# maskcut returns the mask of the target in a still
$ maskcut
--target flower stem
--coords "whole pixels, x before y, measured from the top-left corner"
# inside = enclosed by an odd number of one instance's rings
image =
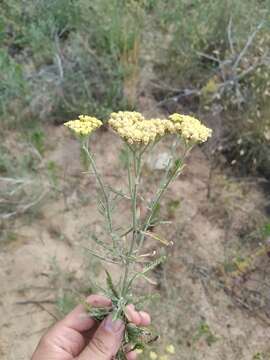
[[[131,259],[130,259],[133,253],[135,245],[137,241],[138,229],[137,206],[138,188],[140,180],[141,164],[142,153],[137,153],[135,149],[132,149],[133,161],[133,170],[134,180],[132,183],[132,187],[130,186],[131,195],[132,225],[132,237],[129,250],[128,249],[127,255],[125,261],[125,265],[123,281],[122,286],[122,296],[126,295],[127,289],[127,283]],[[130,167],[128,171],[129,177],[129,185],[131,185],[130,176],[131,176]]]
[[[96,178],[100,188],[105,205],[106,216],[108,221],[109,233],[112,234],[113,230],[112,225],[112,221],[110,208],[109,199],[105,189],[105,186],[100,175],[99,174],[96,167],[95,161],[87,146],[84,143],[83,145],[83,149],[87,155]]]
[[[157,207],[162,196],[170,184],[177,176],[182,168],[182,164],[181,163],[177,166],[170,172],[172,165],[172,163],[175,159],[175,154],[177,143],[178,142],[174,142],[171,150],[172,156],[166,168],[166,170],[163,178],[161,182],[158,190],[153,200],[152,200],[147,219],[146,219],[145,223],[142,227],[142,230],[140,236],[138,248],[138,252],[139,252],[142,246],[145,238],[145,234],[151,224],[152,219],[155,213]],[[188,153],[189,149],[186,148],[184,152],[183,158],[185,158]]]
[[[149,214],[142,229],[139,241],[138,249],[140,250],[143,244],[145,236],[145,232],[146,232],[150,225],[156,209],[163,194],[170,184],[174,177],[176,172],[173,172],[167,179],[167,181],[161,186],[152,202],[151,207],[149,211]]]

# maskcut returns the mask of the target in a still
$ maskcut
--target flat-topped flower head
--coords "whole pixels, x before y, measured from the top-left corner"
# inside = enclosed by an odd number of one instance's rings
[[[140,113],[136,112],[120,111],[120,112],[111,114],[111,118],[109,120],[109,124],[120,136],[122,138],[130,144],[142,144],[146,145],[165,135],[169,133],[173,133],[174,127],[171,121],[167,120],[158,119],[154,119],[146,120]]]
[[[102,122],[96,118],[86,115],[81,115],[75,120],[71,120],[63,124],[70,129],[76,134],[83,137],[89,136],[91,133],[101,126],[102,126]]]
[[[130,144],[147,144],[150,142],[155,140],[156,134],[156,128],[151,122],[147,120],[138,112],[121,111],[116,113],[112,113],[110,118],[108,122],[111,127],[115,130],[122,139],[126,141]]]
[[[197,119],[191,116],[185,115],[183,115],[175,113],[175,114],[169,116],[169,120],[173,123],[174,127],[176,133],[180,134],[185,140],[197,143],[202,143],[206,141],[212,134],[212,130],[208,128],[204,125]]]

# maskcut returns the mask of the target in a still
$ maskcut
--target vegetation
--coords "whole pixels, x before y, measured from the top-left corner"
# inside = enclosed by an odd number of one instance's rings
[[[51,196],[57,198],[63,196],[67,208],[70,188],[79,185],[75,176],[71,186],[66,179],[60,178],[65,169],[58,167],[56,158],[46,158],[54,146],[46,136],[47,130],[68,120],[77,118],[78,113],[90,114],[107,122],[108,115],[118,109],[148,111],[149,106],[166,116],[178,111],[202,118],[206,124],[214,130],[212,139],[205,145],[201,145],[211,162],[211,169],[227,162],[226,173],[235,176],[261,176],[270,180],[270,71],[270,0],[191,0],[40,0],[34,1],[2,0],[0,8],[0,168],[0,244],[14,244],[21,237],[13,223],[24,214],[36,214],[40,205]],[[261,267],[261,259],[270,256],[268,243],[270,234],[269,219],[261,214],[252,214],[252,221],[239,230],[238,239],[230,240],[231,229],[235,212],[239,211],[236,199],[244,200],[249,190],[240,195],[229,186],[236,186],[234,179],[224,176],[222,184],[210,189],[211,175],[210,173],[208,199],[212,207],[218,206],[228,230],[227,238],[238,248],[216,268],[226,289],[235,289],[235,279],[245,279]],[[167,221],[178,222],[184,202],[173,195],[163,206],[158,202],[153,210],[153,223],[157,223],[160,216],[166,214]],[[192,346],[203,341],[214,348],[220,341],[206,320],[193,325]],[[120,171],[129,169],[130,149],[126,147],[117,153]],[[65,314],[76,301],[63,293],[58,302],[59,309]],[[166,353],[165,344],[161,350],[152,345],[147,354],[154,359],[157,354]],[[85,196],[83,184],[77,193],[82,205],[93,199]],[[88,154],[83,149],[81,156],[84,171],[89,164]],[[269,355],[256,348],[253,359],[264,359]],[[163,264],[158,264],[156,277],[159,283],[164,270]],[[153,234],[150,226],[148,235],[154,241],[165,241]],[[151,179],[152,170],[147,163],[144,169]],[[243,303],[249,296],[237,294]],[[181,293],[178,287],[174,299]],[[56,229],[59,238],[63,235]],[[244,208],[242,215],[248,213]]]
[[[257,170],[269,177],[269,138],[269,58],[268,53],[270,41],[269,29],[270,13],[270,0],[245,2],[229,0],[207,2],[200,0],[191,2],[174,0],[169,2],[157,0],[114,0],[109,2],[97,0],[61,1],[44,1],[22,3],[16,0],[2,2],[0,18],[1,66],[0,111],[2,122],[9,125],[34,118],[58,123],[78,115],[78,108],[82,112],[104,117],[117,108],[133,109],[138,103],[138,94],[148,92],[148,96],[154,96],[162,107],[170,111],[202,111],[207,114],[222,113],[222,137],[219,142],[225,155],[243,171]],[[142,79],[144,68],[152,69],[148,85]]]
[[[108,124],[123,141],[125,145],[128,158],[126,172],[128,186],[120,191],[105,183],[96,165],[94,152],[91,145],[91,135],[98,128],[102,126],[102,122],[94,117],[80,115],[78,119],[69,121],[64,124],[73,132],[80,142],[89,164],[89,171],[93,172],[99,188],[99,199],[98,208],[104,219],[104,231],[105,239],[90,233],[90,237],[98,244],[98,251],[87,250],[94,256],[104,262],[105,266],[112,263],[118,265],[121,274],[120,279],[113,279],[110,273],[106,270],[106,288],[98,287],[112,302],[112,309],[88,308],[91,316],[100,321],[111,312],[114,320],[121,319],[126,323],[126,329],[121,348],[115,358],[119,359],[126,359],[127,346],[131,346],[132,350],[144,349],[148,342],[145,338],[153,335],[146,329],[137,327],[129,323],[127,314],[125,309],[128,304],[134,304],[138,307],[145,303],[147,297],[152,298],[152,294],[136,298],[134,294],[135,280],[142,279],[149,281],[148,277],[150,272],[162,264],[165,260],[165,255],[145,254],[144,246],[146,238],[150,237],[169,245],[169,241],[161,240],[159,236],[148,231],[156,224],[153,219],[156,213],[156,209],[163,195],[171,183],[177,179],[182,172],[187,155],[195,145],[206,141],[211,135],[212,131],[193,117],[173,113],[168,119],[145,119],[139,112],[120,111],[111,114]],[[139,203],[147,196],[141,187],[141,182],[144,175],[142,168],[146,153],[154,151],[158,143],[166,137],[172,138],[170,158],[162,175],[158,186],[150,202],[143,201],[141,205],[147,208],[146,218],[141,218],[138,208]],[[128,200],[130,204],[129,227],[126,226],[126,222],[116,229],[113,215],[118,212],[118,202]]]

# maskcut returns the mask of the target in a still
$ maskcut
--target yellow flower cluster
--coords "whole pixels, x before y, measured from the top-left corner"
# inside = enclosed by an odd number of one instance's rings
[[[91,134],[91,133],[102,125],[102,122],[96,118],[85,115],[80,115],[78,119],[69,121],[63,124],[72,130],[78,135],[83,136],[87,136]]]
[[[141,113],[137,112],[129,111],[118,111],[120,112],[115,112],[111,113],[109,122],[113,120],[125,124],[123,123],[128,123],[131,125],[139,121],[145,120]]]
[[[169,344],[171,345],[167,345],[166,348],[166,352],[170,354],[175,354],[175,348],[173,344]]]
[[[198,143],[202,143],[206,141],[212,134],[212,130],[208,128],[204,125],[197,119],[193,117],[186,115],[181,115],[176,113],[170,116],[169,115],[169,120],[171,120],[174,125],[175,128],[175,132],[178,133],[184,138],[189,141],[197,142]]]
[[[149,353],[149,360],[169,360],[169,356],[165,355],[167,354],[161,355],[159,356],[155,351],[151,350]],[[174,345],[170,344],[171,345],[167,345],[165,349],[166,353],[170,355],[174,355],[176,353]],[[140,355],[143,353],[143,350],[141,349],[137,349],[136,352],[139,356]],[[171,360],[171,357],[170,358]]]
[[[204,142],[212,135],[212,130],[203,125],[200,121],[191,116],[176,114],[169,116],[169,119],[153,119],[147,120],[138,112],[121,111],[116,113],[112,113],[108,124],[126,141],[130,144],[147,144],[154,141],[158,138],[168,134],[178,134],[188,141],[200,143]]]
[[[158,358],[158,356],[156,352],[152,351],[150,351],[149,355],[149,359],[152,360],[157,360]]]
[[[201,143],[206,141],[212,134],[212,130],[203,125],[200,121],[193,117],[186,115],[181,115],[176,113],[172,115],[167,119],[152,119],[146,120],[139,112],[123,111],[122,111],[112,113],[108,122],[112,129],[117,132],[119,136],[130,144],[142,144],[146,145],[160,138],[167,134],[177,134],[189,141],[196,143]],[[63,124],[81,136],[87,136],[103,124],[102,122],[96,118],[85,115],[80,115],[78,119],[69,121]]]
[[[109,120],[109,125],[125,140],[130,144],[147,144],[156,140],[156,138],[163,136],[167,133],[174,133],[174,127],[171,121],[167,120],[155,119],[146,120],[140,113],[134,112],[121,112],[111,114],[111,118]]]

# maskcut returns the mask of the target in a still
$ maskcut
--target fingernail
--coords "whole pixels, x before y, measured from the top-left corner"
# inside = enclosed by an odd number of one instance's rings
[[[123,321],[119,319],[115,320],[112,319],[112,315],[109,315],[105,320],[103,324],[104,328],[108,331],[113,332],[119,332],[123,330],[124,329],[124,325]]]

